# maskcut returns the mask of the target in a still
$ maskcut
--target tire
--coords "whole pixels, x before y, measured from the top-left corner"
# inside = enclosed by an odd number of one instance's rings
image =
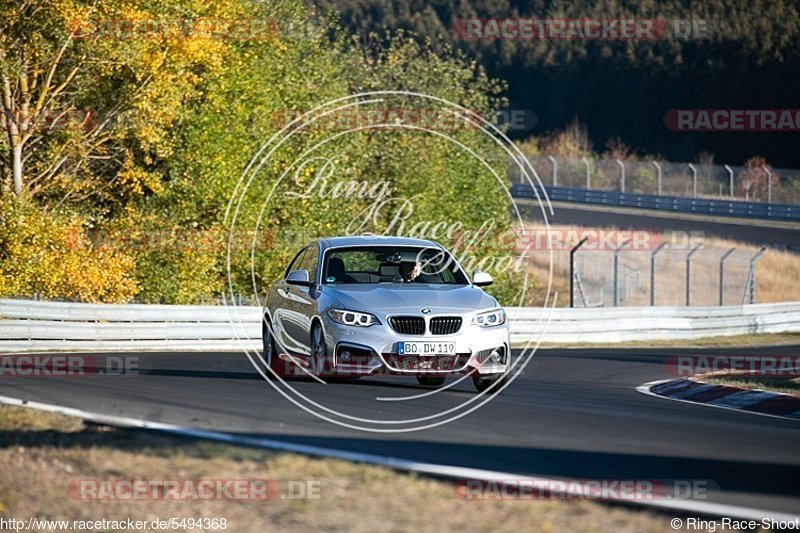
[[[446,379],[445,376],[439,375],[418,375],[416,378],[419,384],[425,386],[429,386],[438,387],[444,384]]]
[[[321,378],[330,373],[329,359],[326,354],[326,344],[323,330],[319,323],[315,322],[312,327],[311,332],[311,344],[310,367],[311,372],[316,376]]]
[[[495,394],[501,389],[506,379],[506,375],[502,374],[489,376],[482,376],[475,374],[477,375],[473,375],[473,383],[478,392],[483,392],[488,390],[488,394]]]
[[[262,358],[266,366],[272,369],[273,372],[267,371],[267,375],[269,379],[283,378],[286,374],[286,369],[285,367],[287,363],[278,357],[278,353],[274,337],[272,333],[272,325],[266,317],[262,326]]]

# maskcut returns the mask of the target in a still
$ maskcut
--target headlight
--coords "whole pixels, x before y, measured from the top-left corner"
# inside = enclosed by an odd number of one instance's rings
[[[380,322],[374,315],[367,313],[346,310],[338,309],[332,309],[328,311],[329,316],[337,323],[349,326],[364,327],[368,327],[372,325],[380,324]]]
[[[494,309],[494,310],[483,312],[476,315],[472,318],[472,323],[481,327],[490,327],[502,325],[506,322],[506,313],[501,309]]]

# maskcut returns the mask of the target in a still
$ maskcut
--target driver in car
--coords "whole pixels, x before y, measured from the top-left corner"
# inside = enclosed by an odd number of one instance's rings
[[[414,263],[410,262],[401,262],[399,266],[400,274],[404,282],[412,282],[420,276],[421,272],[421,264],[418,262]]]

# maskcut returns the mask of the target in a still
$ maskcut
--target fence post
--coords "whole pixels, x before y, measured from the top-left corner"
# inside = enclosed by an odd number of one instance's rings
[[[552,181],[553,186],[557,186],[558,184],[558,164],[556,158],[550,155],[549,154],[548,158],[551,162],[552,166]]]
[[[702,244],[697,244],[686,256],[685,260],[686,262],[686,284],[685,305],[690,307],[691,285],[691,259],[692,255],[698,251],[702,246]]]
[[[772,203],[772,190],[771,177],[771,173],[767,166],[762,166],[763,170],[765,171],[767,175],[768,185],[768,203]]]
[[[624,164],[621,160],[617,159],[615,160],[620,167],[621,171],[621,178],[620,182],[621,186],[621,192],[624,193],[625,191],[625,168]]]
[[[523,155],[521,161],[516,161],[517,165],[516,167],[519,172],[519,178],[520,184],[525,184],[526,182],[530,184],[533,189],[533,186],[530,182],[530,178],[526,181],[527,170],[525,172],[525,164],[528,163],[535,172],[532,159]]]
[[[574,285],[575,277],[574,260],[574,256],[576,252],[588,239],[588,237],[585,237],[577,243],[570,251],[570,273],[569,296],[569,300],[570,308],[574,308]]]
[[[658,193],[659,196],[662,195],[662,169],[661,165],[657,162],[656,161],[652,161],[652,163],[655,167],[657,170]]]
[[[586,170],[586,189],[591,189],[591,179],[590,164],[588,158],[584,157],[583,156],[582,160],[584,163]]]
[[[751,304],[755,303],[756,290],[755,275],[755,265],[757,261],[763,254],[767,248],[766,246],[762,246],[758,252],[751,257],[750,261],[747,281],[742,301],[743,305],[747,300],[749,294],[749,303]]]
[[[729,195],[732,200],[734,197],[734,173],[730,166],[726,164],[724,167],[729,174],[729,186],[730,188]]]
[[[697,196],[697,171],[695,165],[694,165],[690,163],[688,165],[692,172],[693,186],[693,197],[696,198]]]
[[[650,282],[651,286],[650,297],[650,305],[653,306],[655,305],[655,270],[656,256],[667,244],[667,242],[661,242],[658,246],[650,255]]]
[[[724,263],[725,259],[733,253],[737,249],[734,247],[725,252],[720,258],[719,267],[719,305],[722,306],[724,305]]]
[[[618,247],[616,247],[613,253],[613,306],[618,308],[619,302],[619,293],[618,264],[618,257],[619,251],[625,247],[632,239],[627,239],[621,243]]]

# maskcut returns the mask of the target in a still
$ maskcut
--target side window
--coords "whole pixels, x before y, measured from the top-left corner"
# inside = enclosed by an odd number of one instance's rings
[[[316,283],[316,273],[318,262],[318,250],[316,246],[313,245],[306,248],[303,254],[298,261],[298,266],[294,269],[304,269],[308,270],[310,276],[310,280],[312,283]]]
[[[288,276],[290,272],[304,268],[300,265],[304,257],[304,256],[308,254],[309,249],[308,247],[301,250],[294,258],[287,268],[284,277]]]

